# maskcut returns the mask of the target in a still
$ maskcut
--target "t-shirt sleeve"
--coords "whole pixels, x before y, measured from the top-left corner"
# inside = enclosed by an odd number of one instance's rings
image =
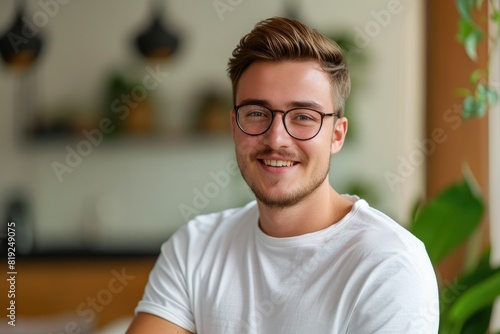
[[[162,245],[161,253],[150,274],[143,297],[136,308],[135,313],[143,312],[155,315],[165,319],[191,332],[196,332],[195,324],[190,299],[190,295],[186,278],[187,242],[186,229],[182,228],[173,234],[169,240]]]
[[[382,261],[367,279],[350,319],[347,333],[366,334],[398,333],[413,334],[427,333],[431,334],[438,333],[439,317],[439,300],[435,273],[423,247],[415,253],[406,253],[394,255]]]

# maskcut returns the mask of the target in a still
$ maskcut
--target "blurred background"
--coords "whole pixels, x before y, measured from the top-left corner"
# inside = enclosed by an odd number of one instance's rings
[[[193,202],[197,189],[203,194],[205,185],[213,181],[209,174],[225,170],[227,163],[234,159],[228,128],[229,112],[232,106],[230,84],[226,73],[227,61],[240,38],[260,20],[275,15],[295,15],[317,29],[351,48],[354,89],[348,112],[351,133],[345,150],[333,159],[331,178],[340,191],[363,191],[372,203],[399,221],[406,222],[412,204],[423,191],[423,160],[408,168],[403,181],[387,181],[384,172],[398,173],[398,164],[408,159],[405,153],[414,147],[416,139],[423,137],[423,49],[422,9],[420,4],[401,3],[392,15],[384,2],[360,12],[358,7],[346,3],[283,1],[255,3],[195,1],[72,1],[67,3],[27,1],[25,14],[39,34],[41,49],[33,66],[26,71],[6,66],[2,67],[2,162],[1,197],[4,203],[14,196],[22,196],[33,215],[33,246],[42,251],[52,248],[107,247],[157,247],[161,241],[186,220],[182,212],[208,212],[226,207],[242,205],[252,197],[238,175],[231,175],[231,182],[206,202],[201,198],[197,209]],[[148,30],[157,18],[164,25],[164,33],[172,35],[172,46],[166,45],[145,55],[140,51],[137,38]],[[0,21],[4,31],[9,28],[16,15],[16,1],[5,1],[2,5]],[[388,17],[374,15],[376,9],[390,13]],[[98,244],[101,237],[105,238],[104,246]],[[151,35],[153,40],[158,32],[153,29]]]
[[[473,67],[455,40],[457,13],[453,4],[437,5],[419,1],[373,0],[367,1],[231,0],[149,1],[99,0],[7,0],[0,2],[0,35],[13,47],[31,46],[30,50],[13,60],[5,53],[0,68],[0,222],[16,221],[17,315],[33,333],[80,329],[84,332],[120,332],[129,321],[161,245],[171,233],[195,215],[241,205],[254,198],[236,169],[228,119],[232,105],[230,83],[226,73],[227,61],[240,38],[260,20],[273,16],[291,16],[299,19],[340,43],[345,50],[352,71],[353,91],[346,112],[350,125],[348,140],[341,153],[332,158],[330,179],[339,192],[356,193],[406,227],[410,222],[415,204],[436,194],[446,184],[460,176],[463,159],[469,162],[482,188],[489,194],[490,166],[498,166],[488,152],[494,140],[488,138],[488,122],[483,119],[461,126],[459,101],[452,91],[467,81],[467,74],[459,75]],[[487,218],[480,242],[487,243],[498,233]],[[442,268],[444,275],[460,266],[460,255]],[[8,302],[1,291],[2,309]]]

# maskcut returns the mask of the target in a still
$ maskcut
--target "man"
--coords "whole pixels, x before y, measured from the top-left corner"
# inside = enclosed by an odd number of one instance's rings
[[[257,199],[244,207],[197,217],[181,228],[164,244],[128,333],[312,333],[392,333],[418,334],[438,333],[438,302],[436,278],[423,244],[398,224],[357,197],[338,194],[328,182],[330,156],[340,151],[346,135],[348,122],[344,115],[344,104],[350,89],[350,81],[342,52],[338,45],[297,21],[284,18],[272,18],[258,23],[252,31],[240,41],[229,62],[229,75],[232,81],[235,106],[231,112],[232,133],[239,169]]]

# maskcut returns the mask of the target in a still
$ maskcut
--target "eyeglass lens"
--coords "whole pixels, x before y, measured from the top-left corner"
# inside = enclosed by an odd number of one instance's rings
[[[315,136],[321,129],[323,115],[319,112],[311,109],[297,108],[284,112],[283,120],[287,132],[293,137],[300,139],[309,139]],[[245,105],[239,107],[237,113],[239,127],[246,133],[252,135],[258,135],[267,131],[270,127],[273,120],[273,111],[272,111],[265,107],[256,105]]]

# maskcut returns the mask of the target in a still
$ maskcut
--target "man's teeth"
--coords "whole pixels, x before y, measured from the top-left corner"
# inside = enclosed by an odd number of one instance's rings
[[[264,164],[275,167],[286,167],[291,166],[294,164],[293,161],[274,160],[272,160],[264,159]]]

